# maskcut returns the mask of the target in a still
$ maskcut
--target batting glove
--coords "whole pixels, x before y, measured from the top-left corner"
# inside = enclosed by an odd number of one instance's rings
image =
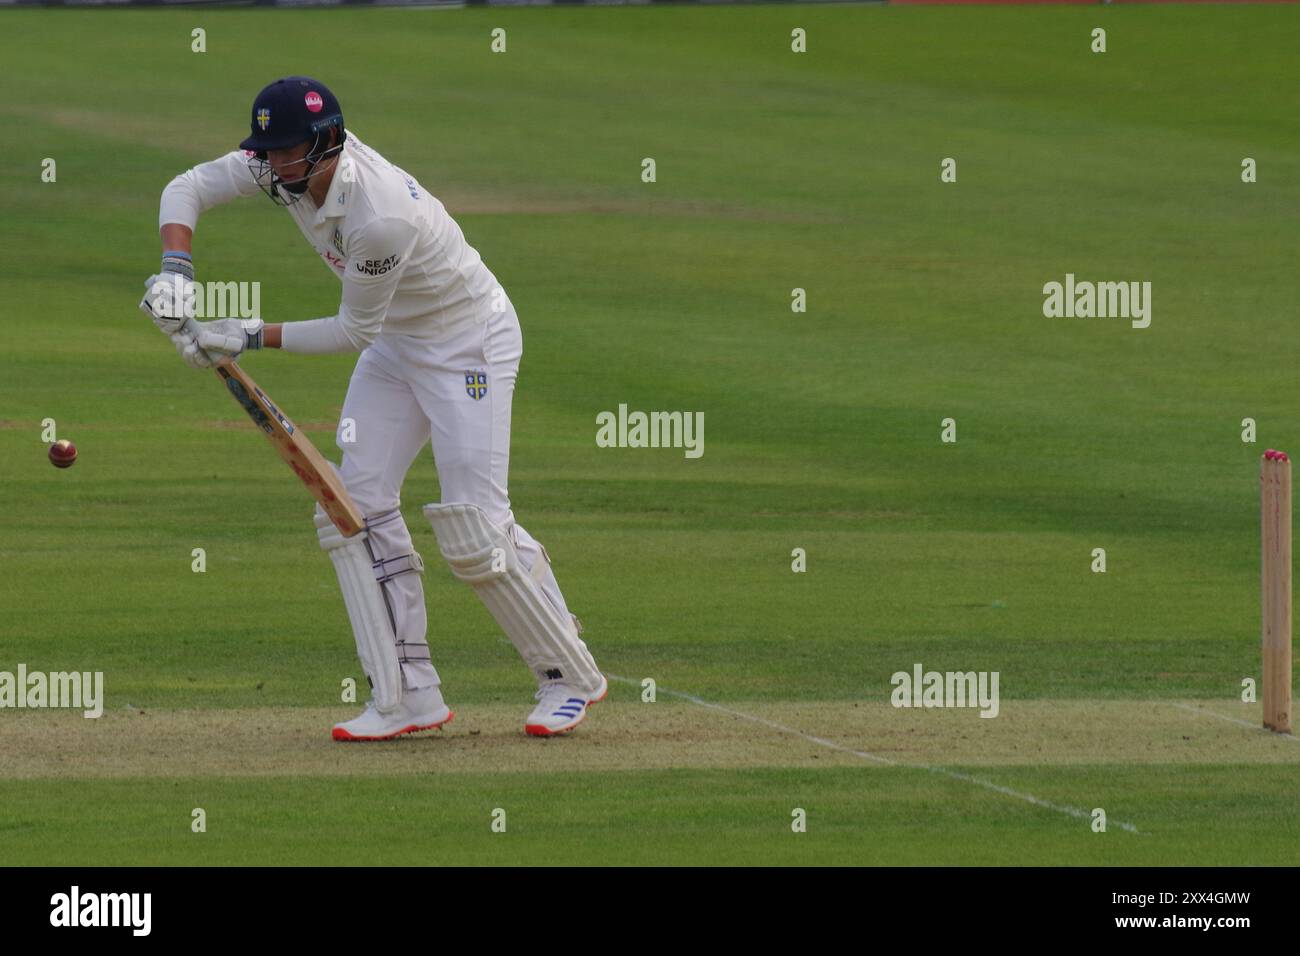
[[[199,348],[206,352],[220,363],[225,358],[233,359],[247,350],[262,348],[264,322],[260,319],[221,319],[209,322],[194,322],[194,328],[197,333],[197,343]]]
[[[195,317],[197,292],[194,281],[180,273],[165,272],[150,277],[145,284],[146,292],[140,303],[141,310],[152,319],[155,325],[165,334],[169,336],[179,331],[184,324]]]
[[[181,331],[173,334],[170,337],[178,352],[188,365],[195,368],[209,368],[219,363],[205,353],[198,345],[197,338],[188,326]]]

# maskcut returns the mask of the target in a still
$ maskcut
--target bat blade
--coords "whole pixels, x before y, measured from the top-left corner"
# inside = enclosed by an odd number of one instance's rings
[[[292,422],[238,364],[232,362],[215,368],[229,391],[275,448],[280,457],[293,469],[342,534],[352,536],[364,529],[364,520],[333,467],[319,452],[312,443]]]

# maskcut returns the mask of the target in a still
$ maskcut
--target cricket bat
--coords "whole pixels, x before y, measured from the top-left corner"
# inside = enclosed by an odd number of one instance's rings
[[[230,362],[215,369],[229,391],[245,410],[254,423],[266,436],[283,460],[292,468],[343,535],[350,537],[364,530],[364,520],[333,467],[257,385],[237,363]]]

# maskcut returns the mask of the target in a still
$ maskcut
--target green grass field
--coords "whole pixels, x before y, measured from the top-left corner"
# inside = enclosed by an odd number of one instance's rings
[[[1300,14],[1283,6],[921,9],[835,5],[573,9],[246,11],[6,11],[0,15],[4,330],[0,407],[1,670],[103,670],[106,714],[0,710],[0,864],[408,863],[1291,864],[1300,849],[1300,745],[1260,730],[1261,706],[1240,701],[1243,678],[1259,676],[1258,457],[1266,446],[1300,451],[1295,389],[1300,96],[1292,77]],[[134,306],[158,260],[157,197],[169,177],[238,143],[256,90],[289,73],[317,74],[339,94],[350,127],[440,197],[509,291],[524,324],[525,354],[515,406],[511,487],[517,516],[547,546],[612,692],[571,737],[544,742],[523,737],[532,679],[472,593],[450,577],[419,507],[440,494],[428,450],[409,475],[402,507],[425,559],[431,646],[457,719],[443,732],[370,747],[333,744],[328,728],[357,709],[338,700],[341,680],[362,677],[331,566],[316,544],[310,500],[210,374],[187,368]],[[283,213],[258,196],[205,214],[194,247],[201,278],[259,280],[267,322],[333,314],[339,287]],[[266,354],[243,364],[328,454],[354,357]],[[595,415],[618,406],[705,412],[705,453],[595,447]],[[1153,323],[1043,317],[1041,286],[1065,277],[1153,282]],[[925,669],[1000,672],[1001,714],[890,707],[891,673]],[[40,434],[47,416],[81,452],[72,470],[52,469]],[[1089,52],[1093,27],[1108,29],[1108,53]],[[792,28],[808,30],[808,53],[789,52]],[[508,53],[489,52],[492,28],[507,29]],[[958,182],[939,182],[944,157],[958,160]],[[207,53],[190,52],[190,30],[207,29]],[[793,288],[807,289],[808,312],[791,313]],[[189,832],[193,808],[207,811],[207,833]],[[657,160],[657,183],[640,181],[642,158]],[[942,419],[957,420],[957,443],[940,442]],[[1092,549],[1106,548],[1107,573],[1091,573]],[[1258,162],[1258,183],[1240,181],[1244,157]],[[641,702],[642,679],[658,681],[658,701]],[[792,549],[806,549],[807,573],[791,572]],[[791,832],[793,809],[807,810],[807,833]],[[202,547],[208,571],[191,573],[191,549]],[[1107,811],[1107,833],[1091,831],[1092,809]],[[57,160],[57,182],[40,181],[44,158]],[[1257,421],[1258,442],[1242,442],[1242,419]]]

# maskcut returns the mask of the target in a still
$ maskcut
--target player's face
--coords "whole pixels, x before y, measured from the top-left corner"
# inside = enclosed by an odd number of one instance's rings
[[[307,173],[307,164],[304,160],[311,148],[311,141],[306,141],[290,148],[267,151],[267,159],[276,175],[281,181],[290,182],[301,179]]]

